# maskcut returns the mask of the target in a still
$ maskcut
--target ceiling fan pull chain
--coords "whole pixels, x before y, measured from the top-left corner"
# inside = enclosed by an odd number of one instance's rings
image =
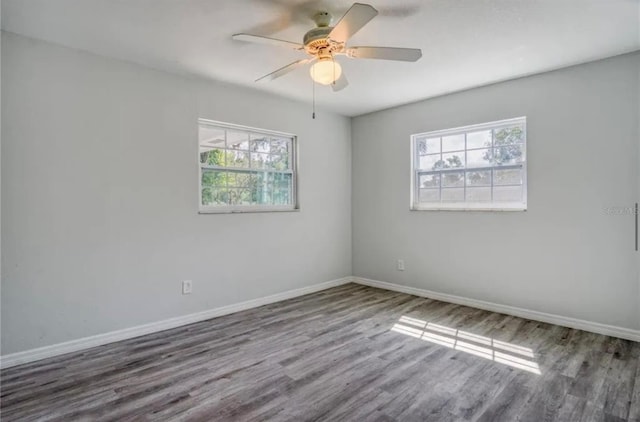
[[[331,53],[331,57],[333,65],[332,67],[333,75],[333,81],[332,83],[335,87],[336,81],[336,70],[335,59],[333,53]]]
[[[315,119],[315,82],[313,78],[312,79],[312,119]],[[313,67],[312,66],[312,71],[314,74],[315,77],[315,71]]]
[[[336,62],[334,56],[333,58],[333,53],[331,53],[331,60],[333,60],[333,86],[335,86],[337,81],[336,78]]]

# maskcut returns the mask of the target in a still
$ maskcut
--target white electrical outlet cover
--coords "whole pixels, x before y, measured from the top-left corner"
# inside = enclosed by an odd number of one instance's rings
[[[182,282],[182,293],[184,294],[188,294],[192,293],[192,281],[190,280],[186,280]]]

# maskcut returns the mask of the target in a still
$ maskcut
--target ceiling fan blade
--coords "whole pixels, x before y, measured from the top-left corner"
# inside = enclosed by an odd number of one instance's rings
[[[329,34],[329,38],[335,41],[344,43],[350,38],[379,13],[373,6],[360,3],[354,3],[351,7],[340,20]]]
[[[376,59],[403,61],[415,62],[422,57],[422,53],[420,49],[386,47],[385,47],[351,47],[346,50],[346,55],[351,58]]]
[[[240,33],[232,35],[232,39],[236,40],[254,43],[271,45],[300,50],[304,48],[302,44],[297,43],[289,41],[255,35]]]
[[[331,84],[332,90],[335,92],[340,91],[348,86],[349,83],[348,80],[343,72],[338,80]]]
[[[273,80],[282,76],[294,70],[299,67],[308,63],[314,60],[313,58],[309,58],[305,59],[302,59],[289,64],[279,69],[260,78],[255,81],[256,82],[266,79],[269,80]]]

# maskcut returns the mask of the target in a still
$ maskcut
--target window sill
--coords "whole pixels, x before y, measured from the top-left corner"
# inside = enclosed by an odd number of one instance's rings
[[[269,213],[292,212],[300,212],[300,207],[292,208],[289,207],[285,208],[271,208],[265,207],[257,208],[259,207],[251,208],[235,208],[218,207],[214,208],[200,208],[198,212],[200,214],[236,214],[259,213]]]
[[[470,211],[493,212],[526,212],[527,209],[526,205],[520,204],[511,204],[498,207],[494,207],[485,205],[470,206],[469,204],[464,204],[454,205],[444,204],[440,206],[432,207],[415,205],[410,208],[410,211]]]

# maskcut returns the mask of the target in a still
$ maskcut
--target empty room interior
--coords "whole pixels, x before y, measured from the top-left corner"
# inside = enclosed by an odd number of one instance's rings
[[[640,0],[286,0],[1,0],[0,109],[0,421],[581,421],[640,422],[640,267],[638,205],[640,198]]]

